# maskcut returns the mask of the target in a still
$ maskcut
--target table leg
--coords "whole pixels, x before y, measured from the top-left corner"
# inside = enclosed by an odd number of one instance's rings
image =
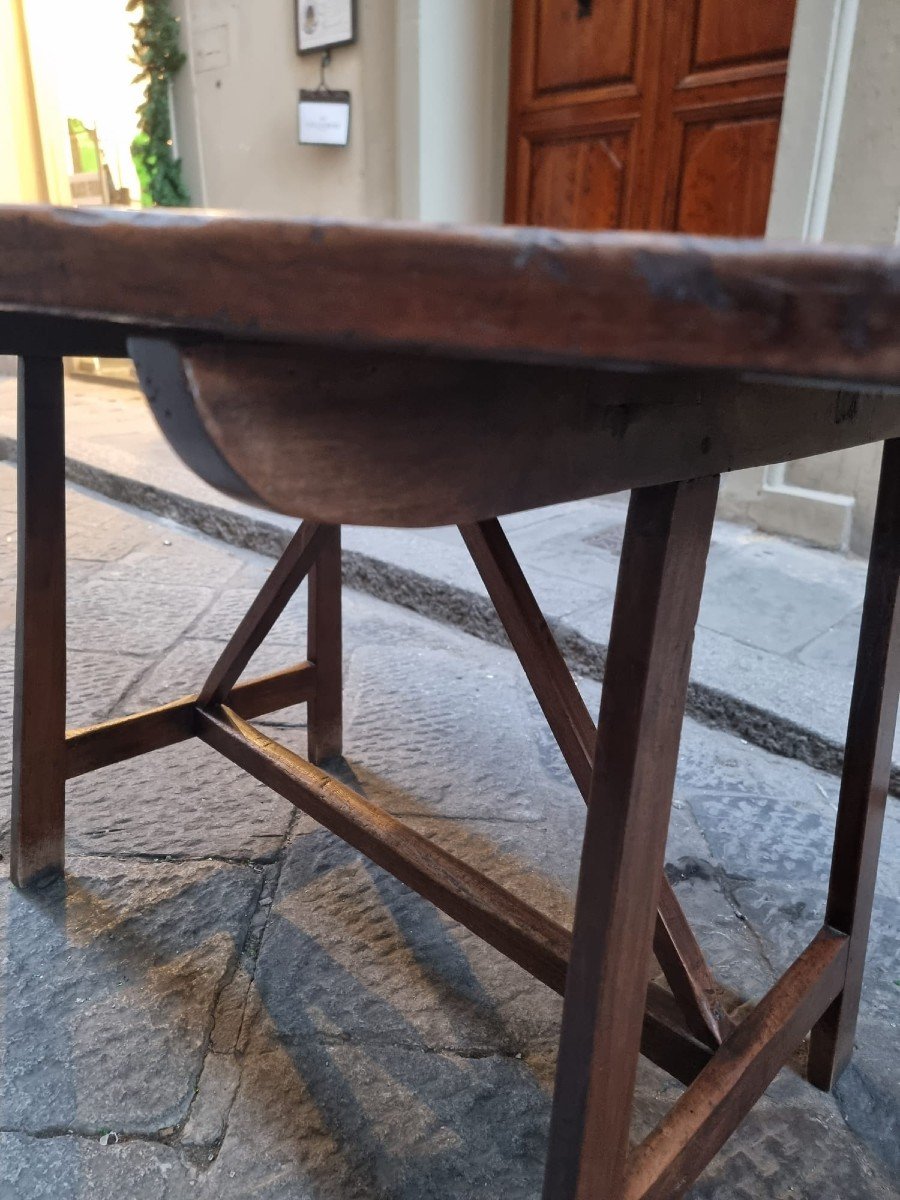
[[[568,976],[544,1192],[545,1200],[613,1200],[621,1194],[644,1006],[650,972],[650,957],[693,642],[718,489],[717,476],[634,491],[629,508],[601,704]]]
[[[325,527],[326,537],[309,575],[308,634],[308,658],[316,666],[316,685],[314,697],[308,704],[308,757],[311,762],[319,764],[342,754],[342,620],[341,599],[342,579],[340,526]]]
[[[885,444],[849,722],[825,924],[850,936],[850,951],[843,990],[812,1031],[808,1071],[811,1082],[828,1091],[851,1058],[857,1018],[889,780],[900,689],[900,483],[900,438]]]
[[[28,357],[20,359],[18,385],[18,566],[15,660],[11,842],[11,877],[20,888],[64,870],[66,649],[65,630],[65,491],[63,373],[61,359]]]
[[[597,728],[497,518],[458,527],[553,734],[585,802],[589,801]],[[710,1046],[720,1045],[732,1025],[719,1000],[719,988],[666,875],[662,874],[653,950],[692,1034]]]

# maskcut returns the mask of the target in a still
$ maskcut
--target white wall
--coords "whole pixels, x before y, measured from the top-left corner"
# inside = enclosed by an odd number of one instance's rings
[[[897,239],[900,204],[900,0],[799,0],[792,45],[767,237],[838,241],[854,243],[891,243]],[[788,464],[783,476],[786,490],[771,471],[740,472],[729,477],[723,489],[722,511],[770,530],[838,545],[844,525],[851,549],[864,553],[870,540],[880,462],[880,446],[869,446]]]
[[[510,0],[419,0],[419,38],[418,71],[419,96],[418,147],[419,176],[418,209],[413,215],[428,221],[452,221],[472,223],[502,220],[509,57]]]
[[[860,0],[832,191],[826,223],[826,238],[833,241],[892,244],[896,239],[900,209],[900,3],[896,0]]]
[[[900,2],[896,0],[860,0],[852,5],[856,15],[832,177],[824,220],[824,239],[835,242],[890,244],[897,240],[900,205]],[[864,552],[871,536],[881,457],[881,445],[872,445],[791,464],[787,477],[791,484],[854,496],[856,502],[850,548]]]
[[[824,236],[830,203],[857,23],[859,0],[798,0],[789,63],[789,72],[779,134],[778,153],[767,224],[767,238],[820,241]]]

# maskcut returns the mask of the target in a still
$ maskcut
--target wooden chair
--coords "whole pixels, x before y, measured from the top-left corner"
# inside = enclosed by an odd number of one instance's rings
[[[900,556],[900,255],[892,252],[774,246],[641,235],[564,235],[531,229],[457,230],[275,221],[194,213],[133,215],[0,209],[0,352],[20,355],[20,510],[12,873],[20,887],[63,869],[65,779],[198,736],[565,996],[544,1195],[550,1200],[662,1200],[684,1192],[810,1031],[809,1080],[827,1090],[852,1054],[900,686],[897,602]],[[721,472],[886,440],[826,912],[821,930],[758,1005],[736,1025],[722,1010],[715,981],[662,869],[695,625]],[[340,524],[349,522],[402,526],[458,524],[588,809],[573,931],[561,927],[328,775],[320,765],[341,752]],[[131,356],[164,434],[199,475],[227,492],[304,522],[197,694],[146,712],[66,733],[64,468],[62,355]],[[598,726],[594,725],[496,519],[506,512],[632,488]],[[250,657],[304,579],[310,596],[307,661],[259,680],[237,682]],[[628,1128],[639,1052],[689,1086],[656,1130],[632,1150]],[[253,717],[300,701],[308,704],[308,760],[271,741],[250,724]],[[670,986],[648,985],[652,950]]]

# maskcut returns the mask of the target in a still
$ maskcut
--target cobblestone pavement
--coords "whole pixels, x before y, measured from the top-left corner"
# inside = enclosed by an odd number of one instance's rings
[[[201,745],[189,744],[108,769],[70,784],[67,881],[26,896],[7,883],[8,806],[1,808],[0,1198],[336,1200],[539,1196],[560,1002],[514,966]],[[364,792],[559,919],[569,920],[583,808],[511,653],[358,593],[345,592],[347,774]],[[714,965],[739,1000],[758,997],[814,930],[821,910],[836,779],[688,721],[668,851],[668,870]],[[193,691],[267,572],[271,562],[70,491],[69,721],[74,725]],[[710,1200],[896,1198],[900,1193],[900,1088],[896,1033],[900,1003],[900,809],[891,805],[857,1054],[835,1097],[822,1096],[787,1069],[692,1193]],[[8,789],[14,567],[14,470],[0,466],[0,625],[4,788]],[[285,614],[254,666],[269,670],[302,654],[304,615],[300,601]],[[635,1134],[644,1132],[678,1093],[678,1086],[644,1063],[636,1101]],[[303,750],[303,708],[266,720],[277,736]],[[593,709],[599,688],[583,685]]]

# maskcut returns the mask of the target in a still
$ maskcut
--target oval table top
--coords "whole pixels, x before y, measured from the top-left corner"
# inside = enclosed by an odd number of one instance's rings
[[[563,233],[531,228],[470,228],[274,219],[195,211],[80,210],[0,207],[0,352],[24,355],[131,355],[162,430],[190,467],[221,490],[277,511],[329,523],[416,525],[464,523],[546,504],[812,455],[900,435],[900,250],[784,245],[633,233]]]
[[[44,330],[62,344],[67,328],[113,347],[129,326],[176,335],[406,350],[483,359],[589,365],[612,363],[760,371],[800,378],[900,386],[900,250],[699,238],[653,233],[572,233],[522,227],[460,227],[281,219],[196,210],[144,211],[0,206],[0,353],[23,337],[22,314],[42,317]]]

